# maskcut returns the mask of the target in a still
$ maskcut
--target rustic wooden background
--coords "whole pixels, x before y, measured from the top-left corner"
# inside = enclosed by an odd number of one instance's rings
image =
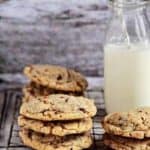
[[[103,45],[104,41],[107,22],[110,16],[110,12],[107,6],[107,0],[0,0],[0,68],[0,72],[17,72],[21,71],[24,66],[29,63],[41,63],[60,64],[69,67],[73,68],[86,74],[87,75],[103,75]]]
[[[82,72],[86,75],[91,76],[103,76],[103,48],[107,27],[108,22],[111,16],[111,12],[108,6],[108,0],[0,0],[0,72],[8,73],[12,73],[20,72],[25,65],[31,63],[41,63],[58,64],[72,68]]]

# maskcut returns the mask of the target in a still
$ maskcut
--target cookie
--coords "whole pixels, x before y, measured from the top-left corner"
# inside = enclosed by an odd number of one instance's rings
[[[69,135],[64,137],[60,137],[51,135],[46,135],[37,133],[27,130],[23,130],[22,132],[21,130],[19,134],[22,140],[25,145],[37,150],[80,150],[85,149],[90,147],[92,143],[92,139],[89,133],[84,134],[80,135]]]
[[[59,120],[71,120],[82,119],[92,117],[96,114],[96,106],[94,105],[94,101],[86,98],[84,97],[78,97],[61,94],[55,94],[51,95],[43,97],[39,97],[35,100],[23,103],[20,109],[20,114],[27,117],[28,118],[40,120],[50,121]]]
[[[88,85],[87,81],[84,77],[84,76],[77,72],[73,71],[74,70],[64,68],[59,66],[43,65],[32,65],[25,67],[24,72],[24,74],[32,81],[38,84],[48,87],[52,89],[64,91],[80,92],[85,90],[86,89]]]
[[[125,138],[117,136],[110,135],[106,135],[104,139],[104,144],[109,147],[115,150],[150,150],[150,139],[146,139],[140,140],[137,139]]]
[[[26,118],[22,116],[19,116],[18,121],[19,126],[22,128],[29,129],[33,131],[45,134],[49,134],[59,136],[63,136],[73,134],[77,134],[89,131],[92,127],[92,119],[90,118],[85,119],[81,120],[71,121],[52,122],[44,122],[36,120]]]
[[[103,126],[106,132],[111,134],[118,135],[126,137],[129,137],[139,139],[143,139],[146,137],[150,137],[150,108],[142,108],[127,112],[123,112],[110,114],[104,118]]]
[[[51,94],[58,94],[58,93],[71,95],[80,96],[84,95],[83,92],[74,92],[60,91],[48,88],[44,86],[36,84],[37,83],[32,82],[30,83],[23,88],[23,94],[24,96],[23,100],[25,101],[29,101],[36,98],[36,97],[41,96],[47,96]]]

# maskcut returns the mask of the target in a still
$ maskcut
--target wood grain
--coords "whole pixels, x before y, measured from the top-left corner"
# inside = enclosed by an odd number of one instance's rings
[[[11,92],[7,91],[9,92],[5,93],[5,96],[3,108],[1,120],[0,133],[0,147],[6,147],[8,146],[11,133],[12,126],[13,122],[13,117],[15,109],[14,106],[15,108],[15,100]]]
[[[106,4],[106,0],[84,0],[84,2],[76,0],[67,1],[65,0],[37,0],[39,1],[31,0],[9,0],[0,5],[0,44],[1,48],[0,53],[0,65],[1,71],[6,72],[20,72],[26,64],[33,63],[40,63],[57,64],[69,67],[75,69],[84,73],[87,75],[103,75],[103,45],[105,37],[105,33],[107,25],[107,22],[110,16],[110,12],[109,12]]]

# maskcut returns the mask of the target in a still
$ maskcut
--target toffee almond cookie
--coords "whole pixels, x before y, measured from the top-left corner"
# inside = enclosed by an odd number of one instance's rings
[[[64,68],[59,66],[43,65],[31,65],[24,68],[24,74],[32,81],[36,83],[50,88],[53,89],[65,91],[79,92],[83,91],[87,88],[88,84],[85,78],[81,74],[70,69]]]
[[[110,135],[106,135],[104,138],[104,144],[109,147],[115,150],[150,150],[150,139],[146,138],[148,139],[145,139],[141,140],[122,137]]]
[[[150,137],[150,108],[141,108],[131,111],[127,112],[117,113],[110,114],[104,118],[103,125],[104,128],[106,132],[111,134],[118,135],[125,137],[129,137],[139,139],[143,139],[146,137]]]
[[[22,140],[25,145],[37,150],[80,150],[88,148],[92,145],[92,139],[90,135],[88,133],[80,135],[70,135],[63,137],[61,137],[50,135],[39,134],[28,130],[23,130],[22,132],[21,130],[19,134]]]
[[[45,134],[49,134],[53,135],[62,136],[73,134],[78,134],[89,131],[92,127],[92,119],[90,118],[85,119],[81,120],[69,121],[53,122],[46,122],[35,120],[29,119],[22,116],[19,116],[18,121],[19,126],[22,128],[29,129],[36,132]]]
[[[85,94],[82,92],[74,92],[60,91],[52,89],[49,88],[35,83],[33,82],[30,83],[24,87],[22,91],[23,91],[24,98],[22,99],[25,101],[29,101],[36,98],[36,97],[41,96],[47,96],[51,94],[60,94],[58,93],[65,94],[79,96],[81,96]]]
[[[20,110],[20,114],[28,118],[40,120],[50,121],[59,120],[71,120],[82,119],[92,117],[96,114],[96,106],[94,105],[94,101],[86,98],[84,97],[78,97],[61,94],[55,94],[53,95],[46,96],[44,97],[40,97],[35,100],[23,103]]]

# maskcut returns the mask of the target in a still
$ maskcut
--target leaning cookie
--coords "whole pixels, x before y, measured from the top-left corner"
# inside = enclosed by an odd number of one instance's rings
[[[88,148],[92,145],[92,139],[89,133],[87,133],[79,135],[69,135],[64,137],[60,137],[51,135],[47,135],[36,133],[32,131],[27,130],[23,130],[22,132],[21,130],[19,134],[22,140],[25,145],[37,150],[80,150]]]
[[[73,71],[73,70],[58,66],[44,65],[32,65],[25,67],[24,72],[24,74],[32,81],[40,85],[42,85],[48,87],[52,89],[64,91],[80,92],[84,91],[87,87],[88,85],[87,81],[84,77],[84,76],[77,72]]]
[[[56,121],[63,120],[74,120],[88,118],[93,117],[96,113],[97,110],[93,100],[88,99],[84,97],[78,97],[61,94],[53,94],[55,95],[51,95],[43,97],[38,97],[37,99],[27,102],[26,102],[21,105],[20,114],[28,118],[39,120],[51,121],[58,120]]]
[[[92,119],[90,118],[85,119],[81,120],[69,121],[53,122],[46,122],[30,119],[26,118],[23,116],[19,116],[18,121],[19,126],[22,128],[29,129],[36,132],[45,134],[49,134],[59,136],[63,136],[73,134],[78,134],[89,131],[92,127]]]
[[[110,135],[105,135],[104,140],[104,144],[112,149],[117,150],[150,150],[150,139],[145,139],[141,140],[137,139],[128,138]]]
[[[40,96],[47,96],[51,94],[60,94],[58,93],[65,94],[78,96],[82,96],[85,94],[82,92],[74,92],[60,91],[52,89],[49,88],[35,83],[33,82],[30,83],[24,87],[22,91],[23,93],[24,98],[22,99],[25,101],[23,102],[32,100]]]
[[[104,118],[103,125],[104,128],[106,132],[110,134],[119,135],[125,137],[129,137],[139,139],[143,139],[146,137],[150,137],[150,108],[141,108],[131,111],[127,112],[123,112],[110,114]]]

